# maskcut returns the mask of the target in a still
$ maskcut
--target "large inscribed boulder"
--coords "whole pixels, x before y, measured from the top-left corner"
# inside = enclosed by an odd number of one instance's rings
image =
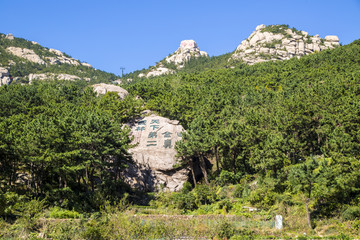
[[[125,181],[134,187],[150,191],[162,190],[175,191],[180,190],[188,179],[189,170],[179,166],[176,156],[177,152],[174,148],[176,142],[182,138],[183,127],[175,120],[171,120],[153,114],[139,120],[131,126],[131,133],[134,138],[132,143],[137,145],[129,151],[132,155],[135,164],[130,166],[125,173]]]

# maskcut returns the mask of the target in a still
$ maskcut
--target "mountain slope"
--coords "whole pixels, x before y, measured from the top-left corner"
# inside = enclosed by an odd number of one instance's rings
[[[58,50],[44,47],[35,42],[25,40],[25,39],[13,37],[11,34],[5,35],[0,33],[0,86],[5,84],[16,83],[28,83],[34,80],[56,79],[65,80],[83,80],[94,83],[101,82],[108,82],[115,81],[118,77],[115,75],[100,70],[94,69],[91,65],[72,58],[68,55]]]

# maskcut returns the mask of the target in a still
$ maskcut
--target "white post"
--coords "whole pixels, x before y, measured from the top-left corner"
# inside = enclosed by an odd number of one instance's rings
[[[280,215],[276,215],[275,220],[275,228],[278,229],[282,229],[283,227],[283,217]]]

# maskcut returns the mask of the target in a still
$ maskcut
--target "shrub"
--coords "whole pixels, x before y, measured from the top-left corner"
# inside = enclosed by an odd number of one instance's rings
[[[239,172],[235,174],[232,172],[224,170],[222,170],[220,174],[216,179],[217,183],[221,186],[223,186],[227,184],[234,184],[238,182],[241,178],[243,173]]]
[[[93,240],[99,240],[104,239],[101,232],[100,228],[98,226],[88,225],[85,229],[85,230],[82,235],[83,235],[84,239]]]
[[[58,207],[54,207],[50,212],[50,217],[55,218],[63,219],[70,218],[80,218],[81,215],[77,212],[74,210],[70,210],[62,209]]]
[[[228,222],[228,221],[224,221],[222,222],[216,226],[217,231],[217,235],[220,239],[224,239],[224,238],[228,239],[234,235],[235,235],[235,229],[234,225]]]
[[[342,212],[342,218],[345,220],[355,220],[355,219],[360,217],[360,208],[357,206],[351,206],[346,209],[346,210]]]
[[[203,204],[210,204],[216,201],[216,193],[207,185],[198,185],[194,188],[193,193],[195,196],[196,200],[195,200],[197,205],[199,206]]]
[[[16,213],[24,199],[24,197],[17,194],[13,192],[7,192],[3,194],[1,192],[0,195],[0,216],[7,216],[16,214]]]

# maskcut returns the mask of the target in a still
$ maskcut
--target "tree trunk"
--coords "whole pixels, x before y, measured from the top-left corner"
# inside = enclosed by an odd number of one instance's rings
[[[217,146],[213,147],[215,148],[215,152],[216,164],[217,172],[219,172],[219,158],[218,147]]]
[[[306,208],[307,220],[309,228],[312,229],[311,220],[309,208],[309,200],[311,199],[307,198],[306,201]]]
[[[205,160],[202,154],[199,154],[199,158],[200,166],[202,173],[203,173],[206,184],[209,185],[207,173],[206,169],[206,165]]]
[[[195,187],[196,185],[196,179],[194,171],[194,166],[192,158],[190,161],[190,165],[193,181]]]

